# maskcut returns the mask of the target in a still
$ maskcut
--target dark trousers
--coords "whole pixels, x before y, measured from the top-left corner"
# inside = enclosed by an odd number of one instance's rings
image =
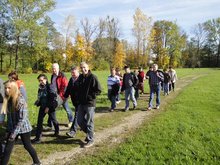
[[[174,92],[175,87],[175,83],[173,82],[172,81],[169,85],[169,91],[173,90]]]
[[[77,119],[78,111],[78,105],[75,105],[75,114],[74,119],[72,125],[70,129],[70,131],[74,131],[76,134],[78,125]]]
[[[42,133],[43,125],[43,120],[46,114],[45,111],[45,107],[40,107],[38,115],[37,127],[36,134],[36,138],[39,138],[40,139]],[[48,114],[51,121],[54,126],[56,134],[57,133],[59,133],[59,124],[56,118],[56,115],[55,110],[52,112],[49,111]]]
[[[29,133],[19,134],[20,136],[25,149],[29,152],[30,156],[32,157],[33,163],[37,164],[41,164],[40,163],[39,159],[35,150],[31,144],[30,138],[31,136],[31,132],[27,132]],[[9,161],[10,156],[15,143],[15,140],[11,141],[7,140],[6,147],[5,145],[4,155],[1,163],[0,164],[3,165],[7,165]]]

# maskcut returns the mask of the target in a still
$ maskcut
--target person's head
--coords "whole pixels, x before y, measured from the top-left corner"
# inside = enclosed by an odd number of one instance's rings
[[[157,71],[158,69],[158,65],[156,64],[154,64],[152,65],[153,71]]]
[[[165,68],[162,70],[166,73],[169,71],[167,70],[169,69]]]
[[[120,68],[118,66],[116,69],[116,74],[118,74],[119,73],[120,75]]]
[[[172,66],[169,66],[169,70],[172,70]]]
[[[124,67],[125,73],[130,73],[130,67],[129,66],[126,66]]]
[[[73,78],[77,78],[79,75],[79,67],[75,66],[74,65],[71,69],[71,74]]]
[[[113,67],[111,67],[110,70],[111,75],[114,76],[116,75],[116,69]]]
[[[52,66],[52,71],[54,75],[58,75],[59,73],[59,64],[57,63],[53,63]]]
[[[83,75],[87,75],[89,71],[89,67],[87,63],[85,62],[81,62],[80,67]]]
[[[141,67],[139,67],[138,70],[141,71],[144,69]]]
[[[13,104],[10,106],[12,106],[12,110],[17,109],[16,106],[17,108],[17,104],[18,98],[20,95],[20,90],[18,88],[16,81],[12,80],[9,80],[4,83],[5,87],[5,95],[2,107],[2,111],[1,112],[5,114],[7,113],[7,109],[9,101],[10,100],[12,101],[9,103]]]
[[[18,76],[17,72],[15,71],[11,71],[8,75],[8,79],[11,80],[17,81],[19,79]]]
[[[44,74],[40,74],[37,78],[39,82],[39,84],[44,86],[45,85],[46,85],[48,80],[46,75]]]

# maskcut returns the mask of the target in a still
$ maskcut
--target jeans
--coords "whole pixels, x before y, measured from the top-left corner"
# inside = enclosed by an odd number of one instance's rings
[[[65,110],[66,111],[69,122],[73,122],[73,120],[74,120],[72,111],[69,106],[68,101],[65,101],[65,103],[64,101],[62,105]]]
[[[75,114],[74,119],[72,125],[70,129],[70,131],[74,131],[76,134],[78,125],[77,119],[78,113],[78,107],[80,106],[76,105],[75,108]]]
[[[40,107],[38,115],[37,127],[36,134],[36,138],[40,139],[42,134],[43,124],[43,120],[46,114],[45,111],[45,107]],[[59,124],[56,118],[56,114],[54,110],[53,112],[48,112],[48,113],[50,120],[54,126],[56,134],[57,133],[59,133]]]
[[[135,98],[135,91],[134,87],[130,87],[130,88],[125,89],[125,105],[126,103],[125,108],[126,109],[130,108],[129,107],[129,103],[130,97],[133,103],[133,106],[137,106],[137,102]]]
[[[40,163],[39,159],[35,150],[31,144],[30,138],[31,136],[31,132],[26,132],[28,133],[20,134],[19,134],[20,136],[25,149],[29,152],[30,156],[32,157],[33,163],[37,164],[41,164]],[[11,153],[15,143],[15,140],[11,141],[7,140],[6,147],[5,145],[4,155],[2,161],[3,162],[0,162],[1,165],[7,165],[9,161]]]
[[[169,92],[169,83],[163,83],[164,93],[164,94],[168,94]]]
[[[94,121],[95,107],[88,107],[88,105],[79,105],[78,109],[78,113],[77,120],[80,127],[83,131],[87,134],[86,137],[88,141],[94,141]]]
[[[111,109],[115,109],[116,107],[116,96],[111,94],[111,90],[112,91],[110,88],[108,91],[108,98],[111,102]]]
[[[156,93],[156,106],[159,106],[160,104],[160,95],[161,85],[159,84],[157,85],[150,85],[150,94],[149,103],[149,107],[153,107],[153,103],[154,93]]]

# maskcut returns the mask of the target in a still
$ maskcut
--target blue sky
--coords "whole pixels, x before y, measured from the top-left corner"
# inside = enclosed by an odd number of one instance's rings
[[[193,26],[199,23],[201,23],[209,19],[220,17],[220,0],[57,0],[56,8],[51,12],[50,11],[49,15],[55,23],[55,25],[59,30],[67,15],[72,15],[76,18],[76,22],[79,26],[79,21],[83,18],[87,17],[91,21],[96,23],[99,18],[106,18],[107,14],[111,17],[118,18],[120,26],[121,34],[120,38],[123,39],[132,40],[132,34],[131,30],[133,26],[133,16],[135,12],[136,8],[140,8],[144,14],[153,18],[153,21],[162,20],[176,21],[179,26],[185,31],[189,34]]]

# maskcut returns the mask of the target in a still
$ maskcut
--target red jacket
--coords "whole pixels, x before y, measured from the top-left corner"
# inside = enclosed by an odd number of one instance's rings
[[[65,73],[59,72],[59,73],[56,79],[57,92],[64,101],[64,94],[68,85],[68,81],[65,75],[63,74]],[[53,79],[53,74],[51,77],[51,84]]]

